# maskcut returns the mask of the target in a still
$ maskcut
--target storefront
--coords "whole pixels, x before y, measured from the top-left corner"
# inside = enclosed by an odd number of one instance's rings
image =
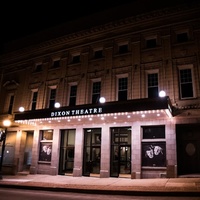
[[[162,97],[164,98],[130,100],[125,102],[110,102],[102,104],[90,105],[81,105],[73,107],[67,107],[44,110],[30,111],[15,114],[15,120],[18,124],[35,127],[34,134],[32,154],[32,161],[30,169],[30,173],[40,173],[56,175],[86,176],[109,177],[117,177],[144,178],[149,176],[158,177],[167,172],[167,156],[172,157],[166,152],[167,138],[167,132],[171,126],[172,108],[169,97]]]

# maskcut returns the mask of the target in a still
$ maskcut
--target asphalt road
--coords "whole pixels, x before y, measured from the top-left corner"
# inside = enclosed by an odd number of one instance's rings
[[[168,196],[170,197],[164,196],[141,196],[113,195],[90,194],[80,193],[60,192],[53,192],[37,190],[32,190],[16,189],[0,188],[0,199],[3,200],[31,200],[39,199],[48,200],[87,200],[103,200],[123,200],[152,200],[200,200],[200,197],[186,197],[180,196],[182,197],[174,196]]]

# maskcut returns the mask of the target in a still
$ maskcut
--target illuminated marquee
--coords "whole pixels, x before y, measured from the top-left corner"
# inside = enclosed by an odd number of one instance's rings
[[[100,108],[95,108],[81,109],[67,110],[55,111],[51,112],[51,117],[57,117],[70,116],[85,115],[94,114],[98,114],[102,113],[102,107],[98,107]]]

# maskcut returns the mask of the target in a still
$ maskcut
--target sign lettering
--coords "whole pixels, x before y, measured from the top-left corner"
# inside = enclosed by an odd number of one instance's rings
[[[84,109],[68,110],[55,111],[51,112],[51,117],[57,117],[72,116],[83,115],[96,114],[100,114],[104,111],[102,111],[102,107],[98,107],[100,108],[94,108]]]

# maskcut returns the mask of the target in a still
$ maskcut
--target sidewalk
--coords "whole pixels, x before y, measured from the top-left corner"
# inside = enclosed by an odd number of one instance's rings
[[[196,196],[200,196],[200,178],[170,178],[148,179],[140,179],[118,178],[107,178],[85,177],[81,177],[63,176],[59,175],[55,176],[47,175],[42,175],[38,174],[34,175],[29,174],[27,175],[18,175],[12,176],[4,175],[2,180],[0,180],[0,187],[9,188],[34,189],[40,190],[57,191],[75,192],[92,193],[107,194],[146,195],[167,195],[176,196],[174,195],[183,196],[189,196],[191,195]]]

